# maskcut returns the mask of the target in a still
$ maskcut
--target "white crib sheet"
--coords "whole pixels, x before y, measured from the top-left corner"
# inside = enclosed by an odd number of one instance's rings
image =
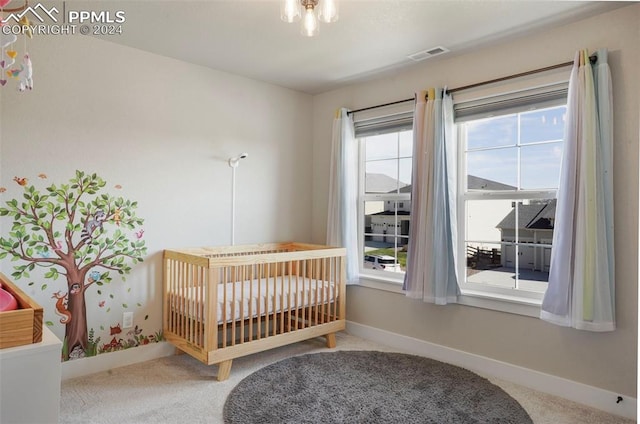
[[[334,282],[291,276],[280,276],[275,278],[250,280],[234,283],[218,284],[218,292],[217,323],[230,322],[289,310],[293,310],[313,305],[330,303],[334,301],[336,296]],[[179,312],[186,309],[190,318],[201,320],[204,315],[204,305],[205,301],[199,287],[192,287],[185,291],[173,292],[171,307]],[[235,288],[235,303],[234,299],[234,286]]]

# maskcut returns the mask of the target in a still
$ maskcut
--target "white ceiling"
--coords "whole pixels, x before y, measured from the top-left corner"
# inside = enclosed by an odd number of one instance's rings
[[[407,55],[437,46],[445,46],[452,54],[496,42],[504,38],[542,30],[629,4],[624,2],[598,1],[532,1],[510,0],[497,1],[475,0],[458,1],[360,0],[340,0],[340,21],[330,24],[321,24],[319,36],[312,38],[303,37],[299,32],[299,24],[287,24],[279,20],[279,2],[275,0],[147,1],[90,1],[90,10],[125,10],[126,16],[122,34],[104,37],[110,41],[208,67],[275,84],[308,93],[315,94],[392,70],[414,65]],[[66,2],[76,5],[80,2]]]

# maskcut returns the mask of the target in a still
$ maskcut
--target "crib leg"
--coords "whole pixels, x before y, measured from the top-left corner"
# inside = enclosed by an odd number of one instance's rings
[[[223,381],[229,379],[232,364],[232,360],[227,360],[229,361],[225,361],[218,364],[218,369],[217,380],[219,381]]]
[[[174,350],[174,355],[181,355],[185,353],[185,352],[176,347]]]
[[[336,343],[336,337],[335,333],[331,333],[326,335],[326,344],[327,348],[335,348],[337,344]]]

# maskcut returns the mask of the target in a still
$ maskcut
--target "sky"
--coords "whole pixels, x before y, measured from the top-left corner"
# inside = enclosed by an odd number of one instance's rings
[[[519,152],[521,156],[520,165],[521,169],[519,187],[523,189],[554,189],[558,187],[566,106],[560,106],[521,113],[489,118],[465,123],[467,138],[467,170],[468,174],[518,187],[518,178],[517,165]],[[398,180],[405,184],[411,184],[412,131],[367,137],[365,148],[366,173],[382,173]],[[518,118],[520,123],[518,132]]]

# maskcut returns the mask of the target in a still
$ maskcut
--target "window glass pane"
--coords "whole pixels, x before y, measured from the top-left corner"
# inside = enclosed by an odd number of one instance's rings
[[[398,133],[390,133],[388,134],[384,134],[368,137],[365,138],[365,160],[368,161],[372,160],[398,158]]]
[[[510,287],[526,291],[545,292],[548,279],[556,204],[556,199],[533,199],[529,200],[477,200],[467,201],[466,231],[467,281],[471,283],[479,283],[502,287]],[[474,274],[490,269],[494,272],[483,272],[482,277]],[[507,279],[506,275],[513,279],[513,287]]]
[[[517,185],[517,147],[467,152],[467,158],[468,190],[515,190]]]
[[[364,190],[359,196],[375,194],[375,200],[361,200],[364,212],[360,217],[360,224],[364,231],[360,238],[363,242],[361,247],[362,269],[387,276],[394,281],[398,281],[398,276],[405,272],[410,223],[413,134],[411,130],[403,130],[392,133],[360,138],[359,142],[363,144],[361,161],[363,168],[360,174],[364,181]]]
[[[366,247],[363,264],[363,269],[371,269],[379,271],[384,271],[392,273],[402,273],[406,272],[406,259],[407,255],[406,248],[402,247],[396,248],[372,248]]]
[[[466,277],[468,283],[472,283],[509,288],[516,288],[515,268],[511,267],[503,266],[504,259],[502,253],[503,246],[499,243],[484,243],[468,242],[465,244],[466,250]]]
[[[410,220],[409,210],[411,201],[404,201],[400,202],[391,200],[385,201],[365,201],[364,260],[363,265],[365,269],[393,272],[404,272],[406,268],[406,250],[408,243],[408,239]]]
[[[467,149],[471,149],[495,147],[515,145],[517,141],[517,115],[513,114],[494,118],[473,121],[466,123],[467,141]]]
[[[499,226],[502,220],[510,214],[512,210],[512,200],[474,200],[466,202],[466,240],[476,243],[493,242],[498,244],[501,240],[501,230]]]
[[[525,146],[521,147],[521,189],[557,189],[559,184],[561,159],[562,155],[562,142]]]
[[[373,234],[374,230],[372,223],[372,217],[377,215],[383,213],[385,209],[385,201],[365,201],[364,204],[364,221],[365,245],[368,239],[366,238],[370,235]]]
[[[399,175],[398,173],[400,183],[399,187],[403,193],[410,193],[412,177],[412,157],[407,158],[399,159]],[[406,189],[402,190],[403,186]]]
[[[412,157],[413,151],[413,131],[404,131],[399,133],[399,157]]]
[[[535,142],[554,141],[563,139],[564,127],[566,111],[566,106],[552,108],[529,112],[521,114],[521,143],[525,144]]]
[[[505,247],[505,255],[510,256],[516,255],[514,249],[517,250],[518,264],[518,271],[517,288],[523,290],[544,293],[548,285],[549,269],[549,265],[551,253],[551,248],[547,246],[543,246],[532,244],[518,244]],[[539,267],[543,267],[542,271]]]
[[[391,160],[379,160],[366,162],[365,167],[365,191],[368,193],[394,193],[407,184],[398,181],[398,161],[396,158]]]
[[[463,123],[461,146],[466,146],[465,155],[468,200],[465,201],[463,237],[461,242],[466,254],[466,281],[470,288],[503,293],[497,287],[543,294],[547,287],[555,219],[556,200],[552,198],[542,199],[526,199],[527,192],[540,193],[557,190],[559,182],[566,105],[490,118]],[[513,198],[506,200],[485,196],[480,200],[471,191],[514,190]]]

